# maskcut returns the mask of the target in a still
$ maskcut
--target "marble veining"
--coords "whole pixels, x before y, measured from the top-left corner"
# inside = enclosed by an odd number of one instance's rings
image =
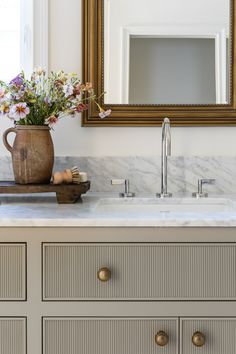
[[[161,169],[160,156],[127,156],[123,157],[115,156],[105,156],[99,157],[85,156],[79,157],[70,156],[66,157],[56,157],[55,160],[54,170],[61,170],[78,164],[80,171],[86,171],[91,181],[91,192],[112,193],[118,193],[123,190],[123,186],[111,186],[110,180],[113,178],[126,178],[130,180],[130,188],[138,195],[153,195],[160,191]],[[236,157],[218,156],[193,156],[189,157],[179,156],[170,156],[168,159],[168,190],[174,194],[188,193],[190,194],[197,190],[197,182],[199,178],[216,178],[216,185],[203,186],[211,193],[219,194],[230,193],[236,193]],[[11,160],[10,156],[0,157],[0,180],[13,180],[13,174]]]

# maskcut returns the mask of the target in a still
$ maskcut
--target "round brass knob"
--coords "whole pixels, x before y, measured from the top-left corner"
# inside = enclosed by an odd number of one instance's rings
[[[155,341],[157,345],[162,346],[162,347],[167,345],[169,341],[169,337],[168,334],[163,331],[159,331],[155,336]]]
[[[100,281],[105,282],[109,281],[111,277],[111,270],[110,272],[109,268],[105,267],[103,267],[99,269],[97,273],[97,277]]]
[[[206,339],[204,334],[198,331],[194,333],[192,337],[192,343],[197,347],[202,347],[205,343]]]

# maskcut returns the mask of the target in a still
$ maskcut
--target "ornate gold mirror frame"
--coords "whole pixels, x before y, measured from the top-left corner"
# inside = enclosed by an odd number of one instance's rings
[[[236,0],[231,0],[230,39],[231,56],[230,61],[231,65],[230,78],[230,104],[200,105],[115,105],[105,105],[102,97],[99,102],[104,109],[112,108],[112,115],[106,119],[99,118],[97,106],[93,105],[83,114],[82,123],[83,126],[156,126],[161,125],[163,118],[167,116],[171,119],[172,125],[179,126],[217,126],[236,125],[236,25],[235,21],[236,9]],[[99,96],[104,90],[104,0],[83,0],[83,82],[92,82],[96,93]]]

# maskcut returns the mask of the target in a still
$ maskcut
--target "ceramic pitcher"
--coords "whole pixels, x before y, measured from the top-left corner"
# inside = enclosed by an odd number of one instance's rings
[[[21,125],[16,125],[16,127],[7,129],[3,135],[3,141],[5,146],[10,152],[12,156],[13,170],[16,184],[43,184],[50,183],[54,160],[54,151],[53,144],[50,133],[50,128],[47,126]],[[10,145],[7,139],[9,133],[13,132],[17,135],[14,140],[13,146]]]

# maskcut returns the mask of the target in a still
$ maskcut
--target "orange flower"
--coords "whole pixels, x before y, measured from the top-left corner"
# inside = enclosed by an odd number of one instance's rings
[[[7,103],[3,103],[0,107],[0,113],[5,114],[9,113],[10,109],[8,104]]]
[[[87,91],[92,89],[93,87],[91,82],[87,82],[85,86]]]

